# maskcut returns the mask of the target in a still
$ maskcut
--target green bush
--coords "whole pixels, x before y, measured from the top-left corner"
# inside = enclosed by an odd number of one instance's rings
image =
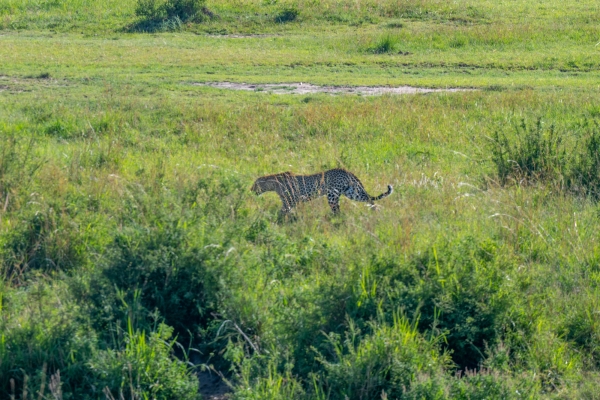
[[[54,375],[59,371],[62,390],[65,399],[72,398],[82,398],[83,394],[89,393],[94,380],[87,365],[97,345],[95,333],[85,321],[80,309],[73,301],[63,285],[54,284],[36,283],[24,289],[10,289],[0,282],[0,398],[8,398],[12,394],[11,379],[14,380],[15,390],[18,395],[26,391],[33,393],[39,390],[46,376]]]
[[[135,11],[136,15],[149,22],[157,22],[167,20],[179,20],[182,22],[201,22],[207,13],[205,5],[206,0],[137,0]]]
[[[424,332],[429,330],[442,332],[446,335],[444,348],[449,350],[453,361],[461,368],[477,368],[483,359],[486,347],[494,345],[502,335],[506,317],[513,300],[504,291],[505,275],[510,272],[513,266],[499,259],[496,244],[491,241],[479,242],[469,236],[456,241],[436,246],[416,255],[406,266],[398,266],[391,262],[382,260],[376,268],[382,276],[388,275],[392,277],[387,294],[386,308],[402,307],[409,316],[419,321],[419,329]]]
[[[553,124],[547,127],[540,117],[533,127],[522,120],[520,125],[516,127],[514,139],[510,139],[507,135],[498,131],[494,133],[490,147],[491,159],[496,168],[496,173],[499,183],[504,185],[510,181],[521,183],[530,183],[543,182],[549,184],[552,188],[598,199],[600,195],[600,124],[596,121],[585,120],[572,128],[571,132],[558,134]],[[572,135],[572,140],[567,143],[564,139]]]
[[[383,54],[396,52],[398,51],[399,39],[395,35],[387,34],[380,37],[373,45],[369,47],[369,51],[376,54]]]
[[[567,179],[567,183],[570,189],[576,193],[590,196],[596,199],[600,199],[600,124],[596,121],[591,122],[586,119],[581,125],[580,129],[584,132],[584,136],[579,148],[574,154],[572,159],[571,166]]]
[[[305,379],[312,373],[320,372],[324,366],[316,357],[316,352],[326,355],[331,346],[325,334],[329,335],[334,334],[342,335],[348,330],[348,318],[351,318],[355,325],[368,331],[367,321],[376,316],[376,309],[365,307],[357,307],[357,300],[351,284],[358,280],[357,273],[349,273],[345,268],[341,268],[328,279],[325,279],[308,289],[293,291],[286,300],[289,305],[278,311],[282,314],[277,315],[277,324],[289,342],[294,360],[294,372]],[[321,262],[332,265],[339,261],[333,250],[323,247],[317,249],[316,253],[321,255]]]
[[[89,284],[79,288],[82,297],[89,296],[94,310],[94,324],[100,331],[107,331],[116,320],[123,319],[127,310],[123,308],[123,303],[136,304],[138,328],[149,330],[157,315],[174,328],[178,336],[195,341],[203,339],[217,309],[221,288],[220,275],[234,264],[234,258],[222,256],[230,249],[231,238],[244,230],[236,224],[224,224],[230,221],[232,213],[243,213],[241,200],[246,194],[240,187],[242,183],[234,176],[216,173],[172,191],[151,187],[144,188],[139,185],[130,185],[117,218],[124,227],[114,232],[103,252],[103,257],[89,280]]]
[[[137,0],[135,11],[136,16],[140,17],[147,20],[160,20],[165,18],[166,14],[164,8],[164,2],[160,0]]]
[[[574,302],[571,312],[565,317],[565,321],[561,323],[558,327],[562,337],[574,344],[576,348],[580,349],[586,360],[596,368],[600,365],[600,317],[597,312],[598,308],[596,299],[577,299],[580,301]]]
[[[184,22],[190,21],[195,22],[201,22],[204,18],[205,0],[167,0],[164,6],[164,8],[168,19],[178,18]]]
[[[420,375],[433,376],[444,373],[444,369],[450,365],[450,359],[447,354],[440,354],[439,347],[442,337],[426,339],[419,333],[415,324],[411,324],[404,316],[394,314],[393,325],[388,325],[382,321],[371,324],[372,334],[363,337],[360,331],[351,323],[343,341],[338,335],[330,335],[329,339],[333,349],[335,361],[322,360],[325,367],[325,391],[330,394],[331,399],[365,400],[378,398],[384,394],[391,398],[403,398],[406,391],[410,391],[415,378]]]
[[[292,374],[290,363],[282,368],[278,368],[278,358],[274,354],[268,358],[260,356],[238,360],[239,369],[237,369],[235,386],[235,390],[232,394],[231,398],[237,400],[299,400],[308,398],[300,380]],[[228,350],[231,351],[233,347],[238,347],[230,345]]]
[[[55,398],[74,399],[119,398],[138,399],[148,398],[161,399],[199,399],[197,379],[184,362],[172,357],[175,341],[171,338],[173,329],[163,324],[148,334],[133,329],[130,323],[128,334],[113,348],[101,349],[94,331],[86,323],[78,307],[65,294],[62,288],[35,285],[27,293],[14,291],[10,293],[4,288],[0,292],[5,304],[0,321],[1,338],[0,343],[0,398],[8,398],[12,395],[25,399],[27,393],[42,397],[45,387]],[[60,299],[55,295],[60,291]],[[51,385],[53,379],[55,387]]]
[[[45,126],[43,131],[46,135],[59,138],[66,139],[76,136],[76,128],[70,124],[62,120],[58,119],[53,122]]]
[[[492,161],[495,164],[499,180],[502,185],[506,184],[509,179],[519,182],[552,181],[560,180],[567,164],[567,155],[562,136],[557,134],[553,125],[546,128],[540,117],[532,128],[523,119],[520,125],[516,127],[515,132],[516,139],[514,143],[504,134],[497,131],[493,134],[491,147]]]
[[[103,272],[110,285],[128,293],[130,298],[136,289],[141,291],[141,305],[149,311],[158,310],[168,324],[174,327],[178,333],[197,332],[199,328],[205,327],[216,307],[217,281],[207,270],[206,260],[211,258],[213,247],[205,250],[189,248],[187,234],[183,227],[177,226],[178,221],[167,221],[155,227],[133,226],[116,235],[114,242],[108,250],[108,265]]]
[[[529,376],[516,376],[492,370],[481,369],[481,370],[468,371],[449,381],[449,388],[447,398],[462,400],[508,399],[539,398],[539,388],[536,381]]]
[[[2,264],[0,264],[0,269],[9,280],[15,283],[23,283],[31,271],[39,271],[45,273],[68,271],[85,263],[86,257],[84,250],[84,240],[80,232],[73,227],[72,220],[69,215],[60,213],[51,206],[42,211],[38,211],[24,220],[5,238],[4,247],[0,252]]]
[[[171,356],[175,342],[172,338],[172,328],[161,323],[156,330],[147,335],[144,331],[135,331],[130,324],[123,345],[116,349],[110,349],[97,352],[89,362],[90,368],[95,377],[94,385],[105,394],[107,398],[115,398],[142,399],[147,398],[160,400],[181,399],[199,399],[197,378],[190,371],[183,361],[177,360]]]
[[[284,23],[291,22],[296,20],[300,13],[298,9],[294,7],[289,7],[281,10],[274,18],[275,22],[280,23]]]

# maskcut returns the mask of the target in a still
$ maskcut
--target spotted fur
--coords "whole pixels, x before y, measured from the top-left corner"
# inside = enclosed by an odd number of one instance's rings
[[[374,201],[387,197],[393,192],[393,187],[389,184],[387,192],[375,197],[369,195],[360,181],[354,174],[343,169],[334,169],[312,175],[297,175],[287,172],[260,177],[254,183],[251,190],[259,195],[265,192],[273,191],[277,193],[282,201],[281,214],[287,214],[300,202],[306,202],[325,195],[334,214],[339,212],[339,197],[343,195],[354,201],[366,202],[372,205]]]

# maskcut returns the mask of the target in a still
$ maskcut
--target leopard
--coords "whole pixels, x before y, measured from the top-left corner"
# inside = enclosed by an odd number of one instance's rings
[[[297,175],[290,172],[286,172],[259,177],[250,188],[257,195],[272,191],[278,194],[282,202],[282,209],[278,212],[282,215],[288,215],[298,203],[310,201],[322,196],[326,196],[333,214],[339,214],[340,210],[339,200],[342,195],[354,201],[367,202],[373,207],[374,202],[390,195],[393,191],[392,185],[387,185],[387,191],[377,196],[372,196],[368,194],[360,180],[351,172],[341,168],[337,168],[310,175]]]

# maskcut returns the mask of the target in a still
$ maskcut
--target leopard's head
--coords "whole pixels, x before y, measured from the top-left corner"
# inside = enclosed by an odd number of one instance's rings
[[[250,190],[254,192],[256,195],[260,195],[265,192],[272,191],[277,191],[278,188],[281,187],[283,181],[290,178],[292,175],[289,171],[284,173],[279,174],[264,176],[259,178],[255,181]]]
[[[250,190],[256,194],[257,196],[260,195],[265,192],[273,189],[270,189],[271,185],[272,186],[269,182],[267,178],[268,177],[260,177],[255,181]]]

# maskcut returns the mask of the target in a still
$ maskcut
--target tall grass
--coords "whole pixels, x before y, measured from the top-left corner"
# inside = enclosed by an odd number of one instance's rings
[[[556,133],[554,126],[544,127],[542,120],[538,119],[534,128],[528,127],[524,120],[516,131],[515,140],[509,140],[506,135],[496,132],[492,138],[491,152],[492,160],[496,167],[498,178],[501,184],[506,184],[508,180],[520,183],[544,182],[548,183],[558,191],[565,190],[577,193],[581,195],[597,198],[600,192],[600,130],[597,121],[585,119],[577,123],[571,128],[571,132]]]
[[[501,183],[505,184],[509,178],[519,182],[524,182],[540,180],[560,180],[566,167],[567,159],[566,150],[563,143],[563,135],[557,134],[553,125],[544,130],[542,120],[538,119],[533,127],[528,127],[524,120],[517,128],[515,134],[518,141],[516,145],[512,145],[506,135],[495,132],[492,138],[493,142],[491,149],[493,161],[497,169],[497,173]]]
[[[42,88],[2,97],[2,194],[11,193],[0,223],[0,396],[7,397],[27,385],[29,396],[60,371],[63,398],[116,397],[194,398],[197,383],[184,354],[197,350],[201,361],[224,373],[233,385],[233,398],[440,398],[582,397],[591,394],[599,378],[596,285],[598,280],[597,205],[592,192],[596,160],[595,92],[579,91],[503,90],[401,97],[340,97],[316,94],[307,103],[301,97],[229,92],[131,79],[128,85],[106,86],[122,80],[69,80],[71,86]],[[278,196],[252,197],[249,189],[256,176],[289,170],[305,174],[338,166],[354,171],[371,193],[393,184],[396,189],[376,213],[354,202],[343,201],[341,216],[332,216],[323,198],[297,207],[295,221],[277,222]],[[483,184],[499,177],[494,150],[507,175],[505,185]],[[501,139],[490,148],[495,131]],[[525,119],[525,129],[511,126]],[[509,185],[524,178],[529,184]],[[558,174],[580,180],[557,179]],[[540,115],[547,124],[535,125]]]
[[[182,30],[184,23],[199,22],[203,21],[207,16],[213,14],[206,8],[204,0],[170,0],[166,1],[144,0],[138,0],[136,4],[135,13],[140,19],[129,28],[132,31],[140,31],[145,32]]]
[[[377,40],[375,42],[369,49],[372,52],[376,54],[381,54],[398,52],[398,47],[399,41],[397,37],[388,34],[381,37]]]
[[[289,1],[228,0],[207,2],[206,7],[210,15],[217,16],[208,31],[226,31],[243,29],[260,30],[268,27],[288,29],[280,23],[294,20],[300,14],[304,23],[358,25],[379,23],[384,19],[391,18],[422,22],[452,24],[461,26],[488,25],[492,22],[513,22],[520,19],[528,22],[523,24],[523,28],[531,28],[531,24],[550,27],[554,30],[566,30],[580,29],[592,24],[599,12],[596,3],[592,1],[566,3],[555,0],[545,3],[540,9],[528,3],[513,7],[488,0],[484,1],[463,0],[454,4],[437,0],[413,0],[400,2],[392,0],[344,1],[333,0],[317,1]],[[0,6],[0,15],[4,16],[1,26],[5,29],[46,29],[75,31],[81,29],[92,32],[103,31],[119,31],[136,23],[136,8],[144,14],[154,9],[151,20],[170,9],[169,21],[176,15],[185,23],[188,13],[181,11],[196,1],[145,1],[129,0],[125,1],[103,0],[99,1],[79,0],[58,1],[48,0],[4,0]],[[196,21],[207,21],[194,11]],[[159,5],[163,4],[172,4],[166,8]],[[564,26],[555,22],[564,20]],[[185,29],[191,28],[186,24]]]

